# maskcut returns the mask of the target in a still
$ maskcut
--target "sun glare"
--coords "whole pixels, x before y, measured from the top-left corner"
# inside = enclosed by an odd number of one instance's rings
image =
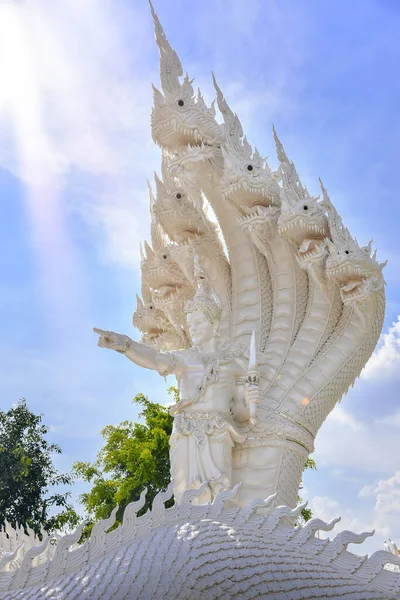
[[[50,160],[52,156],[52,145],[46,130],[43,97],[43,91],[40,87],[38,73],[40,62],[37,58],[34,27],[28,26],[30,15],[26,4],[9,3],[0,6],[0,120],[3,124],[16,155],[13,167],[16,173],[25,184],[24,198],[30,224],[29,236],[34,246],[34,253],[44,284],[43,292],[48,306],[48,315],[52,313],[57,320],[60,313],[65,311],[65,303],[69,299],[55,290],[55,280],[59,279],[59,271],[63,272],[64,281],[68,285],[68,274],[74,272],[71,249],[68,237],[57,185],[50,168]]]
[[[35,82],[35,67],[33,57],[33,49],[29,47],[29,37],[19,13],[21,9],[17,5],[7,4],[0,7],[0,76],[2,84],[0,95],[0,104],[4,117],[9,120],[12,125],[16,145],[18,149],[21,174],[24,179],[31,180],[38,180],[39,176],[40,162],[38,158],[41,154],[44,134],[41,124],[39,97],[37,86]]]

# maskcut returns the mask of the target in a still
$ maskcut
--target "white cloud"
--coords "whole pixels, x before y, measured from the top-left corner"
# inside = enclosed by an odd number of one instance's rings
[[[328,497],[316,496],[310,502],[311,508],[313,512],[313,516],[320,518],[326,522],[329,522],[333,519],[339,517],[342,509],[339,502]]]
[[[361,378],[366,379],[398,377],[400,370],[400,315],[397,321],[393,323],[387,334],[382,334],[380,343],[378,348],[374,353],[361,374]]]
[[[334,538],[339,532],[347,530],[356,533],[371,531],[374,529],[371,511],[367,510],[355,510],[343,507],[340,502],[327,496],[314,496],[310,502],[310,507],[314,518],[319,518],[328,523],[339,516],[341,520],[335,526],[331,532],[320,532],[320,538]],[[380,548],[379,544],[381,540],[373,539],[370,542],[368,537],[368,541],[363,543],[362,548],[357,545],[352,545],[349,550],[358,554],[368,552],[373,552]]]
[[[398,453],[399,443],[398,428],[400,424],[400,410],[391,404],[391,398],[397,396],[394,391],[400,367],[400,319],[389,328],[388,333],[382,335],[380,344],[368,363],[361,376],[364,381],[356,386],[342,402],[336,406],[326,420],[316,438],[316,459],[318,464],[331,468],[347,469],[355,469],[362,473],[370,473],[386,475],[397,470],[399,466]],[[351,412],[352,395],[356,402],[362,397],[367,406],[361,420],[356,418]],[[379,402],[379,388],[384,383],[387,403]],[[374,401],[372,413],[371,394]],[[369,393],[368,386],[373,386]]]
[[[322,426],[316,438],[315,460],[319,466],[323,467],[345,469],[343,470],[354,469],[361,473],[385,474],[396,471],[399,465],[398,454],[399,436],[395,427],[390,430],[377,419],[371,419],[367,422],[361,422],[356,419],[341,405],[337,405]]]
[[[128,267],[138,268],[140,264],[139,242],[145,238],[149,238],[150,225],[149,218],[139,218],[143,214],[147,215],[148,208],[147,190],[138,190],[135,198],[123,194],[110,197],[106,194],[101,194],[94,200],[87,199],[85,203],[81,203],[77,209],[85,221],[87,226],[92,229],[92,233],[95,238],[99,230],[103,232],[98,251],[104,262],[118,264]],[[106,243],[105,247],[102,239]]]
[[[348,529],[357,533],[374,529],[376,533],[373,538],[368,538],[361,548],[353,546],[350,550],[357,553],[372,552],[383,548],[384,540],[390,537],[395,541],[400,541],[400,495],[399,442],[398,427],[400,423],[400,412],[387,403],[382,405],[377,397],[371,412],[371,395],[375,399],[382,381],[387,385],[387,394],[396,386],[396,380],[400,365],[400,319],[389,328],[387,333],[382,335],[380,344],[362,375],[364,382],[359,384],[330,414],[317,436],[315,458],[322,477],[327,481],[334,473],[337,492],[332,498],[322,494],[314,497],[310,504],[315,516],[328,520],[340,515],[342,519],[333,532]],[[362,421],[351,413],[352,397],[358,395],[354,399],[356,406],[358,400],[358,415],[363,414]],[[359,491],[357,498],[352,498],[351,491],[355,484],[358,489],[360,480],[366,481]],[[366,403],[368,412],[361,413],[362,399]],[[343,483],[349,482],[348,493],[344,493]],[[379,477],[378,484],[372,480]],[[380,405],[385,412],[379,411]]]
[[[365,426],[360,422],[355,419],[340,403],[335,408],[330,414],[328,418],[330,423],[350,429],[355,432],[361,431],[365,430]]]
[[[3,85],[0,100],[3,120],[12,121],[15,135],[27,133],[26,128],[39,135],[40,139],[19,139],[18,144],[29,144],[29,148],[20,146],[19,151],[37,149],[44,150],[40,158],[47,170],[58,176],[73,167],[92,174],[120,175],[128,172],[133,145],[141,147],[143,135],[149,136],[148,123],[149,105],[143,96],[151,98],[149,86],[144,80],[138,66],[142,62],[146,63],[146,56],[142,44],[146,36],[151,36],[150,22],[140,19],[140,26],[134,13],[124,13],[121,4],[116,11],[110,0],[99,2],[92,0],[85,2],[62,0],[44,10],[42,4],[34,0],[28,0],[24,3],[2,6],[3,28],[9,27],[8,34],[2,42],[8,53],[9,70],[2,64]],[[15,152],[12,161],[10,155],[6,165],[21,173],[23,158]],[[122,42],[128,33],[131,37],[129,48]],[[136,161],[143,160],[143,155],[137,154]],[[22,117],[23,123],[16,123],[17,117]],[[33,96],[23,98],[24,92]],[[155,49],[146,44],[149,52]],[[142,139],[136,141],[138,132]]]
[[[28,181],[31,193],[34,184],[54,189],[54,203],[61,204],[59,191],[62,186],[68,191],[67,208],[75,211],[93,230],[95,243],[106,260],[129,266],[138,266],[137,243],[149,233],[148,219],[140,216],[147,213],[146,181],[159,161],[159,154],[150,137],[151,80],[158,81],[156,48],[147,4],[116,3],[111,0],[61,0],[46,7],[38,0],[25,0],[25,3],[8,3],[0,7],[0,139],[0,165]],[[248,90],[246,82],[231,82],[231,68],[224,91],[251,131],[252,116],[263,106],[262,118],[266,120],[285,106],[288,111],[293,100],[285,91],[294,56],[299,56],[299,51],[292,53],[285,44],[285,53],[281,46],[280,61],[268,86],[256,78]],[[230,14],[229,26],[251,41],[249,18],[243,30],[242,5],[236,1]],[[215,96],[207,68],[199,61],[183,66],[190,69],[211,97]],[[29,191],[32,220],[40,219],[40,204],[47,211],[40,189],[31,200]],[[207,52],[214,48],[220,56],[218,43],[227,43],[221,34],[217,39],[207,30]],[[283,26],[282,16],[275,2],[269,14],[276,30]],[[251,22],[253,26],[262,4],[253,2]],[[199,9],[200,22],[197,18],[195,29],[208,12]],[[210,67],[217,66],[221,59],[210,59]]]
[[[87,222],[98,227],[100,247],[105,244],[106,258],[129,266],[137,253],[137,244],[131,243],[148,232],[139,216],[147,206],[145,181],[159,155],[150,138],[150,124],[152,61],[156,63],[157,52],[152,41],[152,26],[145,7],[117,5],[109,0],[98,1],[63,0],[45,7],[36,0],[27,0],[23,3],[11,3],[0,6],[1,33],[0,64],[0,165],[25,180],[33,229],[46,208],[43,187],[52,190],[52,204],[58,205],[66,222],[66,211],[71,209]]]
[[[378,420],[378,424],[379,423],[395,427],[399,427],[400,425],[400,410],[399,410],[393,414]]]
[[[329,522],[338,517],[341,519],[332,532],[321,532],[321,537],[331,537],[335,535],[340,531],[348,530],[358,533],[362,531],[373,531],[372,518],[368,521],[368,516],[362,511],[355,511],[341,506],[340,502],[326,496],[314,496],[310,502],[310,506],[314,517],[320,518],[326,522]]]
[[[400,471],[397,471],[393,476],[386,479],[380,480],[377,484],[364,486],[359,493],[360,497],[375,497],[374,516],[374,526],[377,532],[382,535],[400,540]]]
[[[349,549],[358,554],[366,552],[370,553],[383,548],[384,540],[390,537],[395,543],[400,543],[400,470],[392,476],[381,480],[374,484],[364,486],[359,492],[360,501],[356,507],[348,508],[343,508],[339,501],[325,496],[317,496],[311,499],[310,504],[314,516],[328,522],[337,517],[341,517],[341,521],[337,524],[332,532],[325,533],[321,532],[321,537],[332,537],[340,531],[349,530],[357,533],[375,530],[375,536],[367,539],[360,548],[354,545]]]

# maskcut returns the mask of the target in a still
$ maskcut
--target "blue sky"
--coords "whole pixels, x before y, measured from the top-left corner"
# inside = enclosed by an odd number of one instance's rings
[[[5,409],[24,395],[33,411],[42,412],[63,452],[56,465],[67,471],[75,459],[92,460],[101,445],[100,430],[104,425],[138,417],[130,398],[142,391],[155,400],[166,401],[166,385],[159,376],[136,367],[118,355],[97,348],[93,325],[137,336],[130,322],[139,285],[139,242],[150,233],[146,181],[159,166],[159,153],[151,140],[149,118],[152,99],[151,82],[158,84],[158,59],[147,2],[139,0],[57,0],[45,6],[38,0],[3,0],[0,7],[0,232],[4,247],[0,259],[1,316],[0,361],[1,409]],[[400,151],[400,81],[398,77],[400,6],[396,0],[362,0],[321,2],[317,0],[206,0],[195,4],[186,0],[159,0],[155,6],[171,43],[208,102],[214,97],[210,74],[213,69],[230,104],[239,115],[249,139],[276,166],[271,128],[273,122],[309,191],[317,193],[319,175],[348,226],[363,244],[373,236],[380,260],[390,259],[386,271],[388,305],[382,341],[361,379],[330,416],[317,437],[315,457],[319,471],[305,475],[304,492],[317,516],[328,519],[342,514],[342,527],[358,531],[375,528],[378,534],[364,544],[365,552],[379,549],[387,535],[400,542],[400,404],[398,397],[400,378],[400,264],[398,170]],[[77,483],[75,495],[84,488]]]

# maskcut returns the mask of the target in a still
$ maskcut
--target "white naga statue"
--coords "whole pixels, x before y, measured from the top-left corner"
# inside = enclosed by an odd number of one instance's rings
[[[250,372],[244,390],[241,377],[245,372],[237,353],[221,348],[219,328],[222,311],[218,300],[212,292],[200,267],[194,267],[197,278],[197,289],[192,299],[187,302],[185,307],[186,321],[192,347],[178,351],[160,352],[150,346],[135,342],[127,336],[94,328],[99,335],[99,346],[115,349],[140,366],[155,370],[162,376],[175,375],[179,385],[181,399],[170,411],[175,418],[171,440],[171,475],[174,482],[174,493],[177,503],[185,489],[200,487],[204,483],[208,483],[202,495],[196,498],[195,502],[201,504],[212,500],[219,491],[230,488],[232,484],[232,449],[236,443],[245,441],[246,436],[235,423],[234,416],[239,423],[251,419],[255,421],[256,406],[259,401],[259,391],[256,378]],[[254,335],[251,341],[254,349],[255,341]]]
[[[108,518],[95,522],[89,539],[74,549],[85,525],[58,540],[54,550],[47,550],[51,537],[23,552],[22,546],[7,546],[10,551],[0,558],[0,600],[97,598],[182,600],[218,598],[313,599],[379,600],[400,599],[400,557],[392,540],[369,557],[349,553],[348,545],[361,543],[372,534],[341,531],[333,540],[316,538],[317,531],[330,532],[339,519],[326,523],[316,517],[303,526],[293,526],[305,505],[295,506],[303,469],[321,424],[359,374],[374,349],[382,328],[385,300],[382,266],[371,253],[371,243],[361,247],[344,225],[321,182],[322,200],[308,194],[274,130],[279,166],[275,172],[245,138],[239,118],[230,109],[214,77],[216,100],[221,117],[217,122],[214,103],[208,106],[183,70],[176,52],[171,48],[151,5],[160,57],[161,91],[155,88],[151,121],[153,140],[162,148],[161,175],[155,175],[155,192],[150,188],[151,240],[141,251],[142,290],[132,321],[142,334],[140,344],[121,334],[95,328],[101,347],[113,349],[142,367],[177,377],[181,400],[172,406],[171,467],[172,484],[155,496],[151,510],[140,516],[146,502],[146,490],[125,508],[122,525],[115,526],[117,506]],[[164,506],[175,495],[174,507]]]
[[[211,501],[220,490],[241,483],[235,501],[243,507],[252,499],[275,495],[275,505],[295,506],[304,464],[314,445],[315,436],[327,416],[358,376],[373,351],[382,329],[385,304],[383,266],[371,252],[371,243],[362,247],[345,227],[321,182],[322,200],[311,195],[303,186],[274,129],[279,168],[273,172],[261,154],[249,144],[237,115],[229,107],[214,77],[217,105],[222,118],[217,122],[214,102],[208,107],[199,91],[195,96],[190,76],[183,77],[183,69],[152,8],[160,59],[161,91],[154,87],[154,104],[151,117],[152,135],[162,152],[161,175],[155,175],[155,193],[150,185],[151,245],[146,242],[141,252],[142,298],[138,297],[133,322],[143,335],[140,344],[126,336],[97,329],[99,345],[119,351],[140,366],[156,370],[162,375],[175,374],[179,385],[181,401],[173,406],[174,426],[171,441],[171,465],[175,496],[178,502],[184,490],[206,484],[198,503]]]

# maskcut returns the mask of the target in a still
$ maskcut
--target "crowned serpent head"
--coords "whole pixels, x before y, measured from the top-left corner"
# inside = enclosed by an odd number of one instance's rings
[[[280,171],[283,188],[281,194],[282,203],[281,212],[278,221],[278,228],[280,235],[292,242],[298,251],[299,261],[309,262],[313,260],[320,260],[324,255],[325,249],[324,240],[328,233],[327,220],[323,204],[309,194],[307,188],[302,185],[293,162],[289,160],[281,142],[273,128],[278,158],[280,162]]]
[[[180,244],[184,243],[197,237],[205,235],[208,230],[206,222],[198,210],[183,189],[171,181],[172,185],[167,185],[155,174],[156,188],[157,193],[155,199],[150,188],[151,206],[151,212],[155,219],[161,226],[163,230],[173,242]]]
[[[180,78],[183,74],[182,66],[178,56],[169,44],[159,20],[151,5],[156,40],[160,53],[160,71],[162,92],[153,86],[154,94],[154,103],[151,117],[152,135],[155,142],[162,147],[170,149],[183,148],[189,144],[193,145],[210,144],[216,143],[220,134],[220,129],[215,119],[215,110],[213,105],[207,107],[200,92],[195,98],[192,82],[187,74],[181,83]]]
[[[188,283],[181,269],[171,257],[172,254],[170,245],[161,245],[151,248],[149,244],[145,241],[145,253],[141,253],[142,258],[141,263],[142,279],[157,297],[164,299],[187,285]]]
[[[262,158],[257,149],[253,149],[243,134],[243,130],[239,118],[229,107],[213,75],[214,86],[216,90],[218,107],[224,118],[223,133],[223,140],[221,146],[223,161],[223,170],[221,180],[222,197],[234,203],[242,215],[257,218],[262,214],[267,217],[268,213],[277,214],[280,203],[280,189],[277,175],[271,171],[266,159]]]
[[[133,315],[133,325],[142,333],[141,342],[154,347],[160,350],[166,350],[184,347],[183,335],[179,334],[163,312],[157,308],[151,297],[151,293],[148,289],[147,294],[143,293],[143,301],[138,295],[136,309]]]
[[[342,301],[346,304],[364,302],[371,293],[382,291],[385,282],[383,278],[382,271],[387,262],[379,263],[376,259],[376,250],[371,257],[372,239],[367,246],[360,246],[356,239],[352,237],[348,229],[344,226],[341,218],[327,196],[323,200],[327,210],[330,234],[326,242],[329,254],[326,263],[326,274],[328,278],[339,284]]]

